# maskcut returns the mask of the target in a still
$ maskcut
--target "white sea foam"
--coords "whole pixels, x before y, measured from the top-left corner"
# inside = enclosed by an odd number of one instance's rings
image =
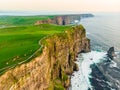
[[[117,67],[117,63],[113,61],[111,61],[112,63],[110,65],[111,68],[116,67]]]
[[[117,52],[116,50],[115,55],[117,56],[113,58],[120,58],[120,52]]]
[[[82,72],[81,63],[83,61],[78,59],[79,62],[75,62],[77,63],[79,67],[79,71],[73,73],[72,77],[71,78],[71,88],[70,86],[71,89],[69,90],[87,90],[88,89],[88,85],[86,81],[85,82],[85,78]]]
[[[71,89],[74,90],[88,90],[88,88],[92,88],[90,84],[89,77],[91,77],[90,74],[92,72],[90,66],[91,64],[100,62],[100,59],[104,57],[106,53],[102,52],[92,51],[91,52],[82,54],[83,60],[82,60],[78,58],[78,62],[75,63],[78,63],[79,69],[79,71],[73,73],[73,76],[71,78]]]
[[[89,35],[91,33],[87,32],[86,34]]]
[[[90,84],[90,82],[88,78],[89,77],[91,76],[89,74],[92,72],[90,66],[91,65],[95,63],[99,63],[100,62],[100,58],[101,60],[105,55],[107,53],[102,52],[92,51],[86,54],[82,54],[82,55],[84,59],[82,63],[82,70],[85,77],[88,83]]]

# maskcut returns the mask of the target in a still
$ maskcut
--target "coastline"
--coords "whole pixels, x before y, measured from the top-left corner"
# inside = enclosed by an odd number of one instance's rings
[[[0,86],[3,90],[5,88],[7,89],[12,88],[16,89],[21,88],[30,88],[31,84],[34,89],[38,88],[41,89],[45,89],[49,88],[50,90],[54,88],[68,88],[70,83],[70,78],[69,80],[68,75],[71,75],[73,72],[74,71],[78,70],[78,67],[76,63],[74,63],[76,57],[79,52],[86,52],[90,51],[90,40],[86,38],[85,31],[85,30],[82,25],[71,28],[69,31],[69,29],[62,34],[56,34],[51,37],[48,38],[41,43],[44,45],[43,54],[39,57],[34,59],[30,62],[29,63],[20,65],[13,69],[8,71],[3,75],[0,78]],[[19,88],[18,86],[21,82],[22,84]],[[39,84],[39,86],[36,86],[36,84]],[[28,79],[30,81],[25,81]],[[40,81],[40,82],[38,81],[39,79]],[[12,78],[9,78],[10,77]],[[32,80],[34,81],[31,81]]]

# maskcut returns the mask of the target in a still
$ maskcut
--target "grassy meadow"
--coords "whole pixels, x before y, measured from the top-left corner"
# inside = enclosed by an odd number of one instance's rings
[[[49,18],[53,18],[56,16],[53,15],[49,16],[45,15],[47,16],[0,16],[0,26],[15,26],[22,25],[20,26],[25,25],[32,25],[38,20],[45,20]]]
[[[13,65],[25,60],[26,59],[32,55],[39,47],[40,49],[39,40],[48,35],[54,34],[55,33],[59,33],[65,30],[71,26],[60,26],[47,24],[37,25],[37,26],[29,24],[30,25],[26,25],[28,24],[28,22],[25,26],[21,24],[17,25],[19,26],[13,27],[0,28],[0,69],[4,68],[5,67]],[[24,23],[29,21],[23,21],[23,23]]]

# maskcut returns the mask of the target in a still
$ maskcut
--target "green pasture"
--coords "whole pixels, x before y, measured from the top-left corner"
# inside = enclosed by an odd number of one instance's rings
[[[0,69],[5,67],[13,65],[22,61],[23,61],[29,57],[39,48],[40,48],[39,41],[39,40],[48,35],[54,34],[55,33],[59,33],[65,30],[71,26],[60,26],[54,25],[44,24],[42,25],[38,25],[36,26],[32,25],[24,26],[20,26],[5,28],[0,28]]]
[[[56,16],[53,15],[49,16],[46,15],[42,16],[0,16],[0,26],[14,26],[18,25],[16,26],[20,25],[18,26],[23,25],[33,25],[36,21],[41,20],[45,20],[49,18],[53,18]]]

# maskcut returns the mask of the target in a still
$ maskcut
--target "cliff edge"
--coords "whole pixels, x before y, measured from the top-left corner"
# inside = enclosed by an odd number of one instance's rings
[[[35,22],[35,25],[46,24],[53,24],[62,25],[75,24],[77,20],[78,23],[81,19],[82,18],[94,17],[94,15],[92,14],[72,14],[70,15],[58,15],[51,19],[50,18],[46,20],[39,20]]]
[[[3,90],[64,90],[68,88],[70,84],[70,76],[73,72],[74,71],[78,70],[77,64],[74,62],[76,57],[78,53],[85,52],[89,52],[90,50],[90,41],[87,37],[86,39],[86,34],[85,30],[82,25],[80,25],[78,26],[72,27],[67,30],[63,33],[55,34],[43,40],[42,39],[43,50],[41,55],[35,58],[31,61],[28,63],[20,65],[13,69],[8,71],[3,75],[0,78],[0,89]]]

